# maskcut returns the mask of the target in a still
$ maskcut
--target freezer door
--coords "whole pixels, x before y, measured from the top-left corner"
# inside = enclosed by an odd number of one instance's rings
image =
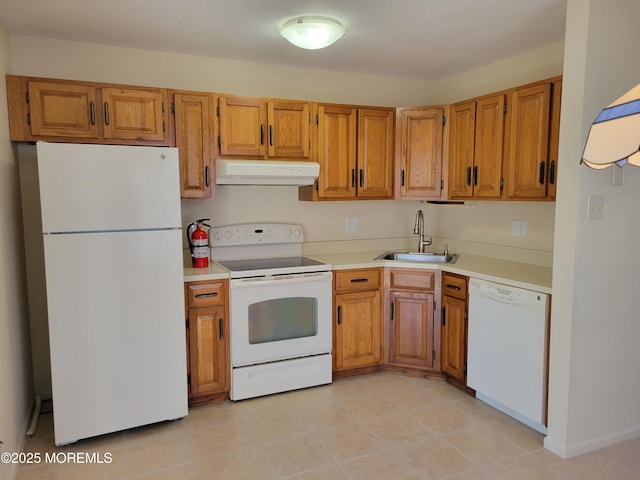
[[[72,144],[38,142],[37,147],[37,157],[43,232],[63,232],[98,231],[176,227],[181,226],[178,155],[176,148],[160,147]]]
[[[187,415],[187,389],[184,303],[180,229],[167,231],[48,235],[44,239],[53,396],[55,444],[63,444],[85,438]]]

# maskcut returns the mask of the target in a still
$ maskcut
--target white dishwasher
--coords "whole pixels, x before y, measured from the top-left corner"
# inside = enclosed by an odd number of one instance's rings
[[[546,433],[548,324],[548,294],[541,293],[472,278],[469,282],[468,349],[468,365],[467,380],[470,387],[476,390],[476,397],[542,433]]]

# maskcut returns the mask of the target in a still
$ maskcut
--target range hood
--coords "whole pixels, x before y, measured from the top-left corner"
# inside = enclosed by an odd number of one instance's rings
[[[215,169],[216,184],[251,185],[312,185],[319,174],[319,162],[252,160],[236,160],[216,159]]]

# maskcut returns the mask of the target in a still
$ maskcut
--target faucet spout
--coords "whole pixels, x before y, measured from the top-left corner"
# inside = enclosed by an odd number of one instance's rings
[[[418,253],[424,253],[424,246],[431,246],[432,242],[431,238],[425,241],[424,234],[424,218],[422,210],[418,210],[415,220],[414,229],[414,235],[419,235],[418,249]]]

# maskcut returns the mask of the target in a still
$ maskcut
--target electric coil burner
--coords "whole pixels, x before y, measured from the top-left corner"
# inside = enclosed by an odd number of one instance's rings
[[[331,266],[302,255],[303,234],[300,225],[271,223],[229,225],[212,228],[210,232],[211,258],[230,273],[231,385],[230,399],[237,400],[329,383],[331,382],[332,310],[332,279]]]

